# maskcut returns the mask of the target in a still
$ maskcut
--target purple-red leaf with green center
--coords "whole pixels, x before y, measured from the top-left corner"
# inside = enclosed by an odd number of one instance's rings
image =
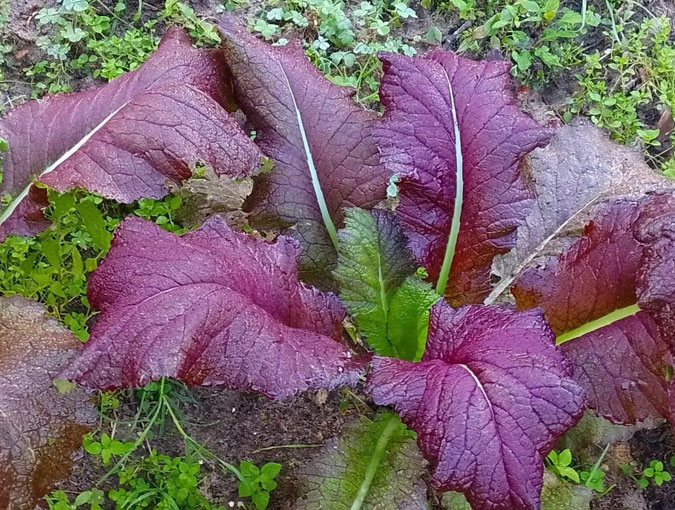
[[[12,110],[0,120],[0,136],[8,141],[9,149],[4,158],[2,191],[22,195],[35,179],[60,191],[79,186],[118,201],[129,202],[142,198],[160,198],[167,193],[166,181],[180,182],[191,175],[191,167],[198,162],[208,164],[218,173],[239,177],[250,174],[258,164],[259,154],[255,146],[222,106],[227,100],[226,89],[228,76],[221,50],[195,50],[183,29],[173,28],[164,36],[157,51],[137,70],[126,74],[107,84],[75,93],[51,96],[41,101],[30,101]],[[25,218],[25,209],[34,212],[39,203],[27,206],[23,202],[34,202],[30,192],[0,219],[0,239],[11,233],[37,233],[45,224]]]
[[[445,292],[452,305],[481,302],[489,293],[492,260],[496,255],[507,252],[515,243],[515,230],[528,214],[532,199],[519,170],[519,162],[524,155],[547,141],[550,133],[518,109],[510,89],[509,64],[503,61],[473,61],[446,51],[434,51],[425,57],[412,58],[388,53],[381,54],[384,70],[380,91],[386,110],[383,120],[375,130],[375,137],[385,165],[389,171],[400,176],[400,202],[396,211],[407,233],[414,254],[427,269],[431,280],[437,281],[444,261],[451,231],[458,182],[463,182],[462,205],[456,247]],[[461,179],[457,179],[458,173],[454,113],[457,118],[462,160]]]
[[[378,116],[356,105],[351,98],[353,91],[333,84],[307,59],[299,41],[276,47],[262,42],[230,21],[221,26],[228,66],[233,74],[236,100],[257,130],[256,142],[264,154],[275,161],[270,173],[261,175],[256,179],[253,192],[245,204],[245,209],[251,212],[251,223],[258,228],[275,227],[288,228],[288,233],[300,242],[303,249],[300,270],[303,280],[327,288],[335,288],[330,275],[336,264],[336,230],[343,226],[344,208],[355,207],[369,209],[386,197],[388,175],[381,163],[371,132]]]
[[[675,420],[672,377],[673,357],[671,350],[673,333],[667,325],[673,323],[672,307],[675,290],[673,278],[659,278],[660,272],[672,263],[672,252],[665,248],[668,239],[659,233],[675,213],[675,196],[668,194],[653,194],[639,200],[612,200],[597,208],[592,220],[586,227],[582,237],[558,257],[551,257],[543,267],[528,269],[518,280],[512,291],[520,308],[541,307],[557,336],[563,352],[573,365],[574,378],[587,389],[590,406],[600,415],[616,423],[632,424],[650,417],[662,417]]]
[[[542,485],[543,459],[557,438],[578,421],[585,407],[585,393],[569,376],[567,363],[554,344],[554,336],[540,311],[518,312],[512,309],[474,305],[454,309],[440,301],[432,308],[427,349],[421,361],[417,363],[390,358],[374,357],[368,383],[376,405],[394,405],[408,426],[417,432],[419,445],[425,457],[433,466],[432,482],[438,489],[463,492],[475,510],[538,510]]]
[[[84,385],[104,389],[140,386],[164,376],[177,378],[190,385],[203,385],[254,390],[278,399],[310,388],[329,388],[355,382],[364,367],[362,360],[354,360],[342,341],[342,321],[346,312],[335,296],[306,286],[298,281],[296,262],[300,249],[296,241],[282,236],[273,244],[232,231],[221,218],[213,217],[199,229],[180,236],[165,231],[151,222],[135,218],[125,219],[116,233],[109,254],[89,280],[88,299],[101,313],[82,354],[62,375]]]

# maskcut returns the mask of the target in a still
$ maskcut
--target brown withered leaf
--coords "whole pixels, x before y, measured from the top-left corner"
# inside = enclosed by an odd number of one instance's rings
[[[43,306],[19,296],[0,298],[0,510],[33,510],[38,502],[52,489],[54,483],[68,476],[72,463],[72,455],[81,445],[82,437],[96,420],[96,412],[88,390],[77,388],[63,395],[54,385],[54,377],[75,357],[81,346],[80,342],[54,319],[47,317]]]
[[[509,253],[496,257],[492,272],[502,279],[486,300],[486,304],[496,301],[527,267],[532,266],[540,257],[553,254],[569,246],[580,233],[595,206],[608,199],[618,197],[632,198],[640,196],[646,192],[673,188],[673,182],[649,168],[638,150],[615,144],[604,132],[587,121],[580,119],[559,129],[547,147],[534,150],[528,157],[524,168],[530,184],[537,198],[531,211],[519,228],[515,246]]]

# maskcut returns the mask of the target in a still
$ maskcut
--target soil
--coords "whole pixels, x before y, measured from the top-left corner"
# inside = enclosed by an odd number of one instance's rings
[[[221,459],[235,465],[241,460],[249,460],[259,465],[269,462],[278,462],[284,467],[278,477],[279,487],[273,494],[268,510],[290,510],[297,496],[295,469],[312,458],[325,440],[339,435],[344,425],[357,417],[358,413],[352,405],[343,412],[341,408],[341,396],[336,392],[327,393],[322,390],[294,397],[280,402],[241,392],[203,388],[192,388],[190,392],[193,402],[180,405],[182,415],[181,423],[191,437]],[[202,470],[207,474],[203,489],[208,499],[214,504],[223,505],[227,508],[238,508],[237,479],[230,473],[217,470],[207,462]],[[91,488],[107,470],[88,455],[78,461],[71,477],[59,486],[64,490],[75,493]],[[167,422],[165,433],[149,440],[151,447],[164,454],[175,456],[185,455],[184,439],[175,431],[173,424]],[[136,401],[132,399],[122,403],[122,414],[134,415],[136,409]],[[133,432],[122,426],[117,429],[116,437],[121,440],[134,440]],[[105,490],[114,486],[107,482],[100,487]],[[361,407],[365,411],[369,411],[368,407]],[[146,450],[138,454],[147,454]]]
[[[259,464],[272,461],[283,464],[278,488],[273,494],[269,510],[291,510],[296,498],[296,468],[311,459],[325,440],[339,435],[344,425],[361,413],[371,413],[371,408],[347,398],[351,405],[343,406],[346,397],[337,393],[314,392],[279,402],[240,392],[193,387],[190,391],[194,401],[181,405],[184,427],[193,438],[223,460],[236,464],[244,458]],[[603,466],[607,472],[607,486],[616,485],[606,496],[592,503],[592,510],[675,510],[675,482],[658,487],[653,485],[641,492],[633,480],[620,472],[620,464],[631,462],[640,469],[654,459],[668,460],[675,452],[675,438],[672,427],[665,425],[655,429],[640,431],[628,442],[619,441],[614,444]],[[40,8],[58,5],[57,0],[10,0],[9,22],[0,27],[0,41],[11,42],[14,49],[7,57],[4,85],[0,85],[1,105],[11,107],[29,98],[31,88],[22,70],[43,57],[35,44],[40,33],[33,18]],[[471,25],[453,15],[430,14],[411,2],[420,16],[419,20],[407,21],[395,33],[423,52],[429,49],[429,45],[419,41],[432,25],[441,29],[443,48],[456,49],[461,33]],[[230,508],[239,508],[235,476],[217,471],[208,463],[203,467],[207,474],[205,493],[212,502]],[[70,477],[59,486],[71,494],[91,488],[106,471],[92,456],[81,454]],[[183,455],[186,449],[182,438],[169,423],[164,435],[154,437],[149,444],[160,452],[172,455]],[[552,110],[573,91],[568,88],[575,81],[562,76],[541,94],[547,109]],[[666,0],[647,0],[642,3],[657,14],[675,15],[675,5]],[[214,0],[197,0],[190,3],[199,14],[215,19]],[[148,16],[161,9],[164,0],[144,0],[143,4]],[[92,78],[74,76],[71,84],[74,91],[92,85]],[[239,13],[245,17],[254,15],[263,0],[253,0]],[[122,403],[122,413],[134,415],[136,407],[135,398],[130,398]],[[133,433],[121,426],[115,432],[120,439],[133,439]],[[586,43],[588,47],[598,46],[600,40],[591,36]],[[579,8],[581,0],[573,0],[561,3]],[[599,0],[589,0],[590,4],[600,4]],[[105,0],[104,4],[113,5],[115,1]],[[441,499],[432,494],[433,501]]]

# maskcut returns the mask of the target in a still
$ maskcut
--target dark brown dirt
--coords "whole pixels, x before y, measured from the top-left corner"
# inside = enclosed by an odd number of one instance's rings
[[[641,431],[636,434],[631,442],[631,446],[634,455],[639,464],[646,467],[653,460],[661,460],[671,472],[675,471],[670,465],[670,459],[675,457],[675,441],[674,428],[668,424],[656,429]],[[670,482],[659,487],[654,484],[650,485],[644,492],[645,499],[650,502],[650,510],[675,510],[675,491],[674,482]]]
[[[290,510],[296,498],[295,469],[311,459],[325,440],[339,435],[344,424],[355,418],[359,412],[371,412],[369,407],[359,403],[359,410],[353,405],[348,405],[341,411],[341,401],[354,403],[354,400],[336,393],[313,392],[278,402],[262,397],[240,392],[202,388],[194,388],[189,391],[194,402],[181,405],[183,427],[196,441],[223,460],[236,465],[242,460],[249,460],[259,465],[273,461],[284,465],[278,479],[279,487],[274,493],[268,510]],[[213,463],[206,462],[204,466],[206,477],[204,485],[205,494],[211,502],[229,507],[238,503],[236,478],[232,474],[218,470]],[[106,471],[97,459],[86,454],[76,462],[76,466],[70,478],[61,484],[62,489],[74,494],[91,488]],[[146,454],[148,445],[162,453],[175,456],[186,455],[183,437],[177,433],[172,422],[167,420],[164,435],[152,437],[144,448],[139,449],[139,454]],[[133,440],[135,432],[122,425],[116,428],[115,437],[121,440]],[[127,418],[135,413],[136,401],[130,400],[122,403],[120,412]],[[115,486],[115,476],[101,486],[104,490]],[[103,430],[111,433],[110,426],[104,426]]]

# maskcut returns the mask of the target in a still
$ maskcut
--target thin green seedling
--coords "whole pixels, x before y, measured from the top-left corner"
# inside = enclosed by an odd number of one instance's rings
[[[603,477],[604,479],[604,471],[601,470],[600,467],[606,456],[612,443],[608,443],[598,459],[590,471],[581,473],[584,484],[586,487],[599,493],[599,497],[603,497],[617,486],[614,484],[604,490]],[[601,474],[600,477],[596,475]]]
[[[286,445],[276,445],[260,448],[253,451],[252,454],[281,449],[296,449],[311,448],[315,448],[322,447],[324,444],[288,444]]]

